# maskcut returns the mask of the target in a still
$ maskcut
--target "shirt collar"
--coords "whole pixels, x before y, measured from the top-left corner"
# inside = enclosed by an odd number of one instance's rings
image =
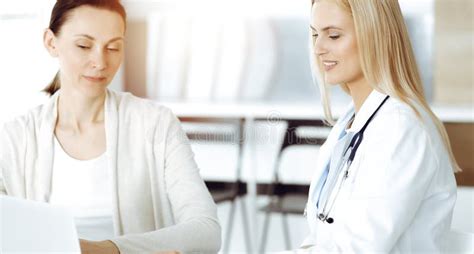
[[[387,95],[377,91],[374,89],[365,100],[360,109],[356,114],[353,122],[351,127],[346,131],[351,132],[357,132],[361,130],[370,117],[376,110],[385,98]]]

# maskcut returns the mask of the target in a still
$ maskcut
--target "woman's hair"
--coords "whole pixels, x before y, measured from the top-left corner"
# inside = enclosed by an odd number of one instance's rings
[[[124,8],[119,0],[57,0],[54,6],[52,11],[49,25],[49,29],[53,32],[55,36],[59,36],[61,32],[61,29],[67,21],[70,16],[71,12],[75,9],[82,6],[89,6],[101,9],[109,10],[118,13],[123,19],[125,25],[126,21],[126,13]],[[59,70],[54,78],[48,86],[42,90],[51,96],[58,90],[60,89]]]
[[[425,98],[422,83],[404,20],[398,1],[394,0],[323,0],[334,2],[351,14],[354,22],[362,72],[364,76],[373,88],[400,100],[410,106],[421,119],[421,114],[414,104],[417,103],[427,112],[439,131],[449,155],[455,172],[461,171],[454,157],[448,136],[443,124],[431,110]],[[331,124],[335,123],[330,106],[328,86],[324,81],[321,63],[316,58],[314,51],[314,38],[311,55],[315,79],[318,83],[326,119]],[[349,92],[347,85],[341,84],[344,91]],[[312,6],[317,2],[322,0],[312,0]]]

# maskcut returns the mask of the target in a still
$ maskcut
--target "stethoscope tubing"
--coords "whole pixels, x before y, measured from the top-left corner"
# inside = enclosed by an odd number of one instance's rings
[[[342,187],[349,174],[349,170],[352,163],[355,157],[355,155],[363,139],[364,132],[368,125],[384,103],[388,100],[389,96],[387,95],[377,108],[372,114],[361,129],[352,138],[348,146],[344,151],[342,159],[338,168],[342,169],[337,177],[337,181],[333,181],[329,187],[323,206],[318,207],[317,212],[317,216],[321,221],[326,222],[330,224],[334,222],[334,218],[328,217],[331,211]],[[335,188],[337,188],[336,193],[333,194]],[[341,171],[343,173],[341,176]]]

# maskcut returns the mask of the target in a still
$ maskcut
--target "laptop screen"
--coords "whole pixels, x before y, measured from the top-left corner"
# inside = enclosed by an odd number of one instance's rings
[[[63,253],[80,253],[80,246],[72,215],[67,210],[44,203],[4,196],[0,196],[0,253]]]

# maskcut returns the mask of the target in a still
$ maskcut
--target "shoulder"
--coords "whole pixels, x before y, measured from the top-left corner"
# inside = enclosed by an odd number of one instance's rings
[[[186,135],[182,128],[179,120],[170,109],[153,100],[141,98],[128,93],[120,93],[114,92],[114,96],[116,96],[118,107],[119,120],[122,125],[127,127],[129,131],[142,131],[146,133],[147,141],[156,145],[165,145],[169,147],[168,149],[172,150],[180,144],[189,142]]]
[[[390,150],[396,151],[396,154],[413,153],[417,150],[422,151],[426,151],[426,156],[433,156],[437,158],[444,158],[446,153],[444,144],[441,136],[433,120],[425,109],[416,103],[414,105],[416,111],[409,105],[395,98],[390,98],[380,110],[370,127],[367,128],[367,134],[373,142],[377,144],[377,147],[385,147]]]
[[[126,126],[130,130],[142,130],[148,133],[154,133],[153,135],[161,136],[166,135],[176,129],[180,129],[180,124],[178,119],[171,110],[155,101],[138,97],[130,93],[117,92],[113,92],[111,96],[114,96],[117,104],[117,107],[119,122],[122,126]]]
[[[1,123],[0,124],[0,160],[10,160],[14,157],[20,158],[23,151],[29,145],[35,144],[34,140],[38,135],[38,131],[44,120],[42,116],[44,109],[43,105],[35,108],[27,112],[27,113]]]
[[[8,147],[10,147],[15,144],[19,142],[23,143],[22,140],[25,135],[24,134],[27,128],[28,123],[27,122],[27,118],[25,116],[17,117],[13,119],[7,121],[0,124],[0,156],[4,157],[4,153]]]
[[[145,119],[164,120],[170,121],[176,117],[174,115],[170,109],[160,104],[156,101],[152,100],[138,97],[130,93],[126,92],[111,92],[116,99],[119,113],[123,117],[137,117]]]
[[[373,129],[376,129],[380,131],[396,133],[409,132],[417,132],[420,134],[424,134],[431,135],[431,129],[429,128],[431,124],[431,119],[427,116],[428,114],[422,107],[415,104],[416,111],[409,105],[395,98],[390,98],[380,109],[373,121]]]
[[[4,136],[5,135],[13,135],[24,132],[30,129],[34,129],[35,126],[40,126],[42,121],[42,115],[44,115],[44,105],[40,105],[32,109],[26,113],[0,123],[0,135]]]

